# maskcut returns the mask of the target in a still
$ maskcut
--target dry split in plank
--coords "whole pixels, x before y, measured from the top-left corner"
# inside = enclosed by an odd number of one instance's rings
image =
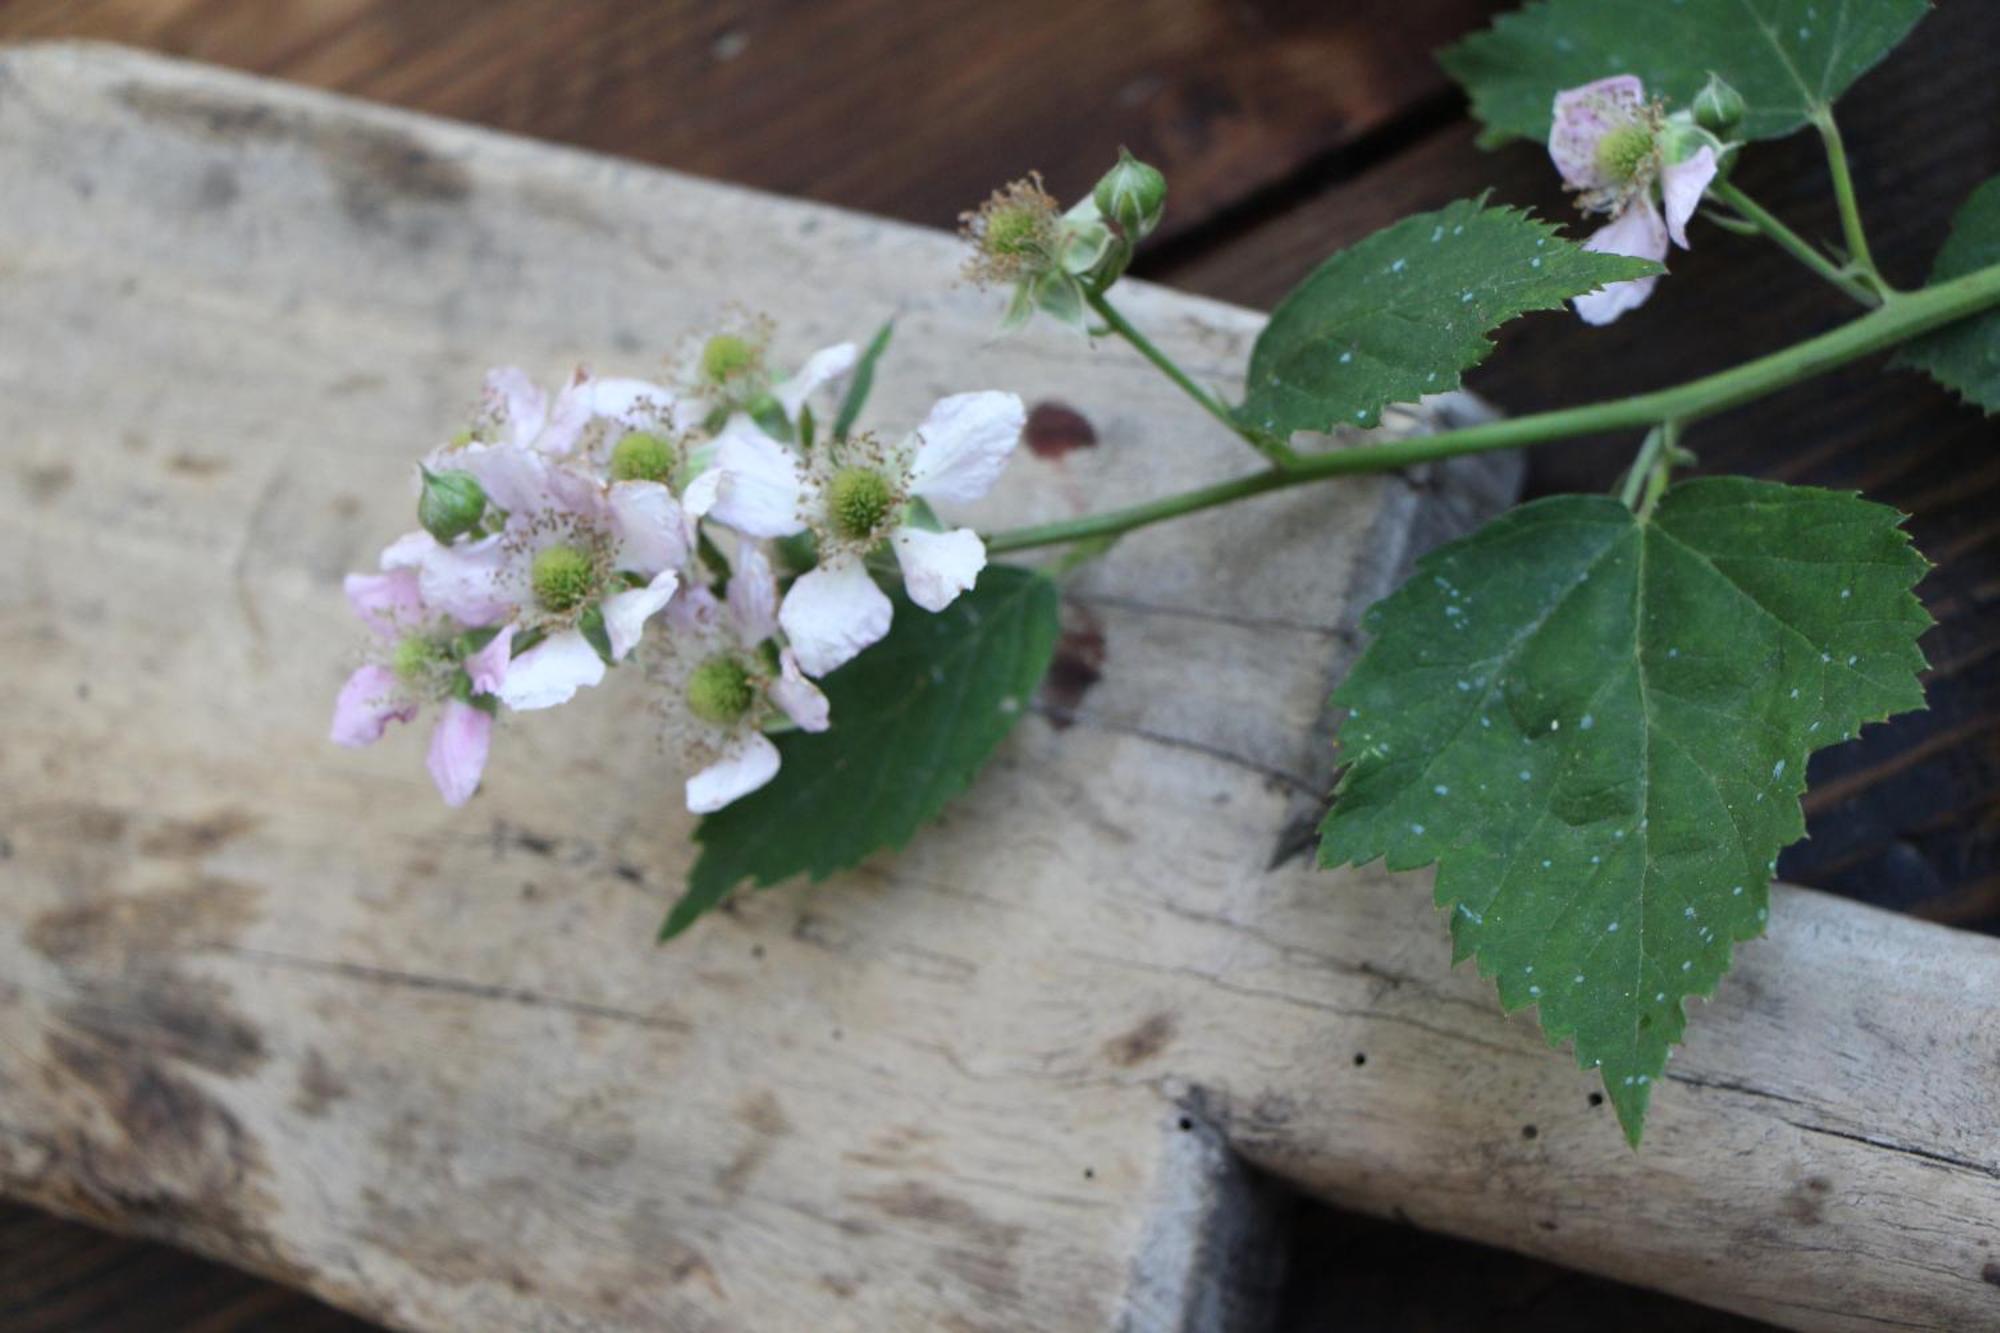
[[[1000,385],[1083,412],[1098,445],[1018,465],[978,519],[1039,519],[1210,478],[1241,450],[1119,348],[1084,353],[1052,332],[995,342],[993,299],[951,282],[958,252],[939,235],[102,48],[47,47],[0,55],[0,165],[13,193],[0,229],[1,654],[12,688],[0,774],[0,1186],[13,1195],[269,1270],[400,1327],[445,1328],[1230,1328],[1256,1313],[1260,1171],[1321,1196],[1808,1328],[1979,1327],[1997,1316],[1996,944],[1803,893],[1780,894],[1773,931],[1699,1017],[1635,1156],[1579,1074],[1468,970],[1455,974],[1420,878],[1266,866],[1327,778],[1322,703],[1356,619],[1424,535],[1492,505],[1496,477],[1477,468],[1291,492],[1135,536],[1076,584],[1069,608],[1098,680],[1022,728],[939,829],[831,884],[759,893],[663,952],[650,937],[688,859],[688,830],[633,681],[616,680],[567,714],[507,727],[479,803],[456,815],[434,804],[410,740],[356,756],[325,748],[324,715],[350,641],[337,580],[403,523],[410,452],[456,417],[487,362],[636,371],[733,304],[781,315],[789,353],[901,321],[871,416],[891,428],[946,391]],[[1211,302],[1135,287],[1131,312],[1210,379],[1241,363],[1258,318]]]

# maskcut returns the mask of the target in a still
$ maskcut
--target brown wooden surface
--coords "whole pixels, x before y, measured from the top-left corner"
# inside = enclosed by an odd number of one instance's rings
[[[852,0],[724,5],[482,0],[11,0],[0,4],[0,39],[81,35],[125,41],[933,225],[947,222],[1001,176],[1039,166],[1061,192],[1078,191],[1120,141],[1162,162],[1175,181],[1172,230],[1139,266],[1147,276],[1240,302],[1267,305],[1322,254],[1403,213],[1495,184],[1502,199],[1563,208],[1543,159],[1531,146],[1482,155],[1424,50],[1479,19],[1480,0],[1345,4],[1085,0],[1005,6]],[[1930,637],[1932,712],[1881,727],[1814,763],[1809,840],[1785,855],[1786,877],[1986,931],[2000,927],[2000,632],[1991,611],[2000,590],[2000,469],[1993,426],[1913,377],[1860,368],[1702,426],[1689,441],[1711,467],[1866,490],[1912,511],[1918,543],[1940,566],[1923,591],[1941,626]],[[1527,322],[1475,384],[1514,412],[1682,379],[1844,317],[1839,298],[1758,244],[1702,227],[1649,309],[1593,335],[1559,319]],[[1859,87],[1844,116],[1881,258],[1896,279],[1918,280],[1957,200],[2000,165],[2000,83],[1990,78],[2000,10],[1982,0],[1946,0],[1909,48]],[[12,1211],[0,1215],[0,1324],[35,1328],[308,1327],[313,1306],[197,1264]],[[1802,140],[1756,150],[1739,179],[1811,235],[1833,235],[1814,145]],[[1533,462],[1540,489],[1602,487],[1627,456],[1616,442],[1546,449]],[[1422,1327],[1409,1312],[1371,1316],[1365,1327]]]

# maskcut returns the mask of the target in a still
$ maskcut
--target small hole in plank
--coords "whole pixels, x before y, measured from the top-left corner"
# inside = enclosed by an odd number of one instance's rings
[[[1367,1057],[1365,1053],[1356,1053],[1353,1058],[1353,1063],[1355,1067],[1363,1067],[1367,1062]]]

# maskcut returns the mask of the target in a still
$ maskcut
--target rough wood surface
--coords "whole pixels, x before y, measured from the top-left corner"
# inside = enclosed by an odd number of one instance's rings
[[[1996,945],[1806,893],[1786,893],[1661,1090],[1646,1152],[1636,1157],[1526,1020],[1497,1017],[1483,981],[1446,971],[1447,946],[1416,881],[1263,865],[1326,761],[1314,724],[1357,606],[1398,562],[1422,492],[1395,480],[1274,498],[1133,540],[1081,586],[1073,608],[1100,679],[1034,719],[942,831],[833,885],[764,893],[664,954],[647,941],[687,853],[632,691],[617,684],[555,725],[514,727],[470,816],[434,809],[409,743],[355,758],[323,748],[324,707],[340,671],[336,578],[394,526],[409,440],[451,417],[488,359],[631,366],[729,301],[801,314],[786,335],[799,348],[902,311],[905,351],[881,389],[885,421],[972,377],[1067,401],[1097,422],[1100,446],[1020,468],[992,516],[1069,513],[1120,483],[1159,491],[1221,467],[1230,447],[1115,349],[1084,356],[1052,337],[989,343],[990,301],[938,283],[955,256],[937,236],[101,50],[39,49],[0,56],[0,165],[13,190],[0,230],[0,420],[13,487],[0,491],[0,653],[13,687],[0,770],[0,1180],[14,1195],[231,1256],[408,1328],[495,1327],[846,1327],[1157,1327],[1159,1204],[1187,1195],[1185,1136],[1217,1134],[1251,1162],[1323,1196],[1805,1327],[1981,1327],[1996,1316]],[[1160,292],[1134,292],[1134,310],[1196,365],[1228,365],[1256,325],[1251,315]],[[1277,533],[1284,556],[1246,571],[1238,544]]]

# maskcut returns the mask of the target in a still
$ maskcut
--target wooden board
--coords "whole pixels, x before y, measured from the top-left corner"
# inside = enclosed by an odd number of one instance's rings
[[[0,167],[13,190],[0,233],[0,427],[6,435],[0,654],[14,688],[0,763],[0,1182],[12,1195],[229,1256],[405,1328],[1218,1328],[1255,1309],[1260,1273],[1204,1257],[1260,1254],[1255,1167],[1320,1195],[1804,1327],[1981,1326],[1997,1316],[1994,944],[1792,891],[1661,1087],[1646,1153],[1630,1154],[1588,1084],[1448,958],[1420,878],[1264,866],[1326,779],[1319,701],[1353,643],[1352,620],[1432,521],[1486,504],[1471,472],[1282,495],[1135,538],[1078,585],[1071,613],[1104,644],[1097,682],[1025,723],[999,764],[936,833],[831,885],[766,892],[664,953],[648,940],[686,859],[686,830],[629,681],[546,724],[510,727],[480,804],[457,816],[434,807],[409,740],[354,757],[321,739],[345,639],[336,580],[398,526],[408,450],[453,417],[486,361],[633,369],[730,302],[787,313],[795,349],[901,313],[904,349],[880,389],[883,421],[906,419],[938,392],[992,382],[1072,404],[1097,423],[1100,446],[1018,468],[986,517],[1048,516],[1240,467],[1232,446],[1116,348],[1085,356],[1052,334],[992,342],[992,300],[944,282],[956,252],[938,236],[117,52],[49,47],[0,56]],[[1197,367],[1236,364],[1254,316],[1141,288],[1133,312]]]

